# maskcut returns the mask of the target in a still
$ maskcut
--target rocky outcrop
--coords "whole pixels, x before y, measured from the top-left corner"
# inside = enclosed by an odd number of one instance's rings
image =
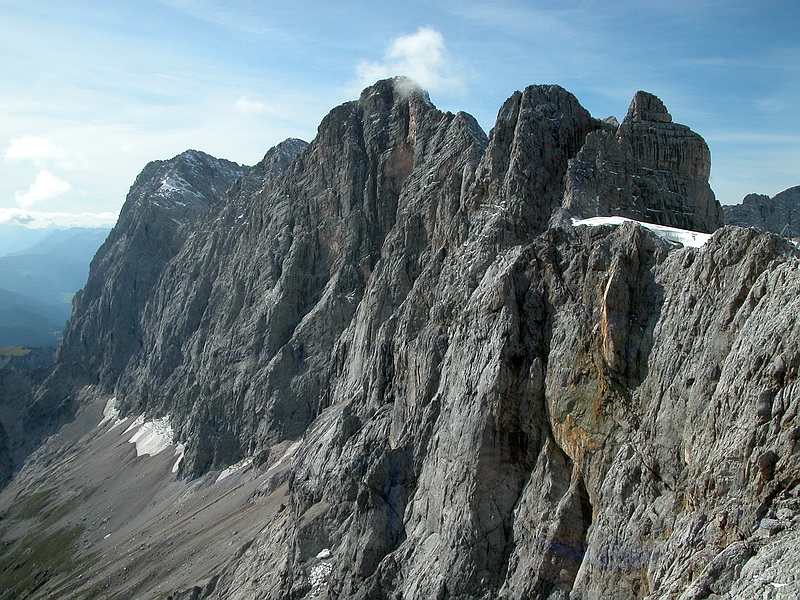
[[[769,231],[793,238],[800,237],[800,185],[782,191],[771,198],[762,194],[747,194],[740,205],[727,205],[723,207],[725,223],[744,227],[756,227],[765,231]]]
[[[641,90],[635,95],[621,124],[612,119],[604,121],[600,129],[589,136],[577,157],[570,163],[563,206],[567,216],[589,217],[611,215],[628,217],[632,219],[703,232],[711,232],[723,225],[722,211],[708,184],[710,169],[710,153],[704,140],[685,126],[676,124],[660,99]]]
[[[172,594],[171,598],[469,598],[540,599],[749,597],[783,581],[796,563],[800,521],[797,439],[800,274],[791,244],[778,236],[725,227],[700,248],[680,247],[635,224],[572,227],[566,219],[599,195],[592,211],[711,231],[720,224],[720,209],[708,187],[707,149],[699,136],[674,123],[658,99],[639,92],[621,125],[593,120],[572,95],[557,86],[531,86],[506,101],[488,138],[469,115],[439,112],[424,91],[402,78],[379,82],[325,117],[312,144],[269,153],[260,167],[243,175],[206,215],[180,228],[180,244],[161,263],[134,313],[114,320],[134,328],[138,340],[116,364],[76,342],[64,342],[58,360],[95,374],[96,387],[70,391],[87,414],[105,404],[103,426],[84,429],[86,451],[76,442],[63,458],[55,446],[41,451],[19,475],[20,487],[53,473],[91,485],[94,520],[126,496],[126,508],[110,517],[123,535],[106,544],[101,524],[84,538],[107,553],[102,562],[83,561],[83,579],[53,580],[49,589],[108,596]],[[135,429],[148,420],[170,424],[177,459],[123,457],[121,422]],[[90,331],[82,313],[113,302],[119,290],[87,287],[73,319],[71,341]],[[101,459],[124,461],[137,484],[128,488],[122,467],[93,468]],[[766,564],[771,580],[751,576]],[[177,567],[202,564],[202,575]],[[41,397],[57,384],[53,374]]]
[[[142,325],[139,316],[168,261],[173,258],[184,243],[188,225],[219,208],[224,193],[243,172],[243,167],[229,161],[217,159],[199,151],[189,150],[168,161],[155,161],[147,165],[132,186],[117,223],[93,259],[87,284],[73,299],[74,315],[65,328],[50,385],[45,387],[33,406],[33,419],[47,419],[70,408],[64,402],[70,387],[98,383],[103,389],[111,389],[133,354],[141,348]]]

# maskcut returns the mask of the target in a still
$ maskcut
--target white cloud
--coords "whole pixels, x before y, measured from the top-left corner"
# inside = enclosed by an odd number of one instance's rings
[[[256,99],[246,96],[242,96],[235,102],[235,108],[241,112],[251,116],[262,114],[275,114],[275,108]]]
[[[62,158],[66,153],[48,140],[41,137],[23,136],[21,137],[12,139],[9,146],[4,153],[4,158],[9,161],[16,161],[27,160],[42,161]]]
[[[20,191],[16,192],[14,196],[15,200],[20,207],[25,208],[29,208],[34,205],[43,201],[52,199],[60,195],[69,191],[72,187],[69,183],[53,175],[50,171],[41,170],[35,180],[28,190],[24,192]]]
[[[435,92],[452,91],[463,93],[465,84],[447,50],[442,34],[431,27],[421,27],[416,33],[397,37],[390,44],[385,54],[383,62],[372,62],[364,61],[358,64],[356,68],[359,89],[372,84],[377,80],[397,75],[406,75],[414,80],[427,90]]]
[[[89,227],[111,226],[115,224],[119,213],[111,212],[92,213],[88,212],[77,213],[28,211],[18,208],[0,208],[0,223],[23,225],[32,229],[44,228],[52,225],[66,227],[72,227],[76,226]]]
[[[40,168],[53,163],[61,168],[70,169],[80,167],[84,162],[79,156],[72,156],[66,151],[45,138],[32,136],[22,136],[17,138],[13,138],[4,153],[4,159],[11,162],[32,160]]]

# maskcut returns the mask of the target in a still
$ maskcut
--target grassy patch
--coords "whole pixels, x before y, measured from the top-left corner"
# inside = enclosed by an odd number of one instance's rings
[[[32,352],[31,348],[20,346],[12,346],[10,347],[0,348],[0,357],[17,357],[24,356]]]
[[[43,514],[48,507],[49,502],[56,490],[52,488],[23,496],[16,500],[14,503],[3,516],[4,519],[15,520],[24,520],[38,517],[43,519]]]
[[[34,533],[20,540],[10,552],[4,552],[0,559],[0,600],[8,600],[29,597],[53,578],[71,570],[76,556],[77,542],[85,528],[75,526],[61,528],[48,533],[41,528]]]
[[[0,600],[7,600],[30,597],[49,582],[73,571],[79,566],[78,541],[86,527],[72,525],[57,527],[58,523],[74,509],[76,505],[90,495],[91,491],[70,494],[61,502],[62,496],[54,487],[22,496],[1,516],[5,522],[30,521],[29,534],[17,540],[5,540],[0,543]],[[65,597],[57,594],[51,589],[47,591],[49,597]],[[68,578],[60,587],[70,583]]]

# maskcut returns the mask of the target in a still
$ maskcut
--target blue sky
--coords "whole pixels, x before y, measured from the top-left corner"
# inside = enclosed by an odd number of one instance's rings
[[[357,97],[360,89],[380,77],[404,73],[418,79],[439,109],[470,112],[488,132],[502,103],[513,91],[535,83],[557,83],[570,90],[595,117],[624,116],[633,93],[642,88],[662,98],[676,121],[690,126],[707,140],[712,152],[712,186],[722,203],[738,203],[747,192],[773,194],[800,183],[800,5],[799,1],[573,1],[343,2],[214,0],[20,1],[0,0],[0,77],[0,221],[72,224],[112,223],[135,176],[149,160],[169,158],[190,147],[245,164],[255,164],[271,146],[288,137],[313,138],[319,121],[333,106]]]

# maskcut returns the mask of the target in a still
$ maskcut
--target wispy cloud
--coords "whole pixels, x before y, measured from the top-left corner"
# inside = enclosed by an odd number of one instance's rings
[[[18,208],[0,208],[0,223],[22,225],[32,229],[44,228],[53,225],[68,227],[78,226],[87,227],[114,226],[118,217],[118,212],[105,212],[97,213],[87,212],[75,213],[30,211]]]
[[[399,36],[392,41],[386,51],[383,62],[362,61],[356,67],[358,79],[356,86],[358,90],[373,83],[377,80],[397,75],[404,75],[413,79],[424,88],[434,92],[449,91],[464,92],[466,85],[446,47],[444,38],[440,32],[430,27],[422,27],[413,34]]]
[[[214,0],[162,0],[163,4],[177,11],[219,27],[234,31],[260,36],[268,36],[282,39],[286,37],[284,33],[269,25],[263,11],[259,9],[257,3]]]
[[[47,170],[40,171],[35,180],[27,191],[20,191],[14,194],[16,203],[23,208],[29,208],[40,202],[53,199],[69,191],[73,187],[69,183],[55,176]]]

